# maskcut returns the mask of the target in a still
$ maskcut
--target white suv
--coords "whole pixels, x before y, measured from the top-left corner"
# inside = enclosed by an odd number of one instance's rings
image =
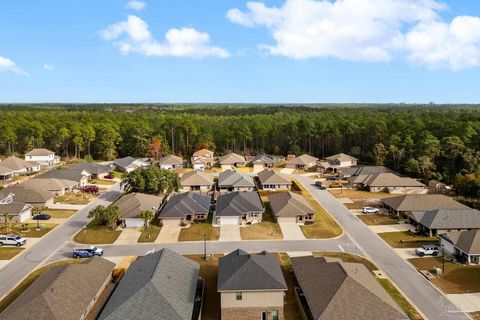
[[[13,235],[9,235],[11,236],[0,236],[0,246],[7,245],[11,245],[19,247],[25,245],[26,243],[26,239],[22,237]]]
[[[363,207],[362,209],[362,213],[367,214],[372,214],[379,213],[379,209],[378,208],[370,207]]]
[[[438,256],[439,251],[436,245],[424,245],[421,247],[416,249],[415,251],[418,256],[422,257],[426,255]]]

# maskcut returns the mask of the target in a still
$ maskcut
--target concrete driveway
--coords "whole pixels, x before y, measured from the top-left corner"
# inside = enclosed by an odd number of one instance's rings
[[[225,225],[221,225],[220,228],[220,236],[219,240],[222,241],[238,241],[242,240],[241,237],[240,230],[240,226],[236,224],[229,224]]]
[[[178,238],[181,230],[181,227],[176,225],[163,225],[161,229],[159,234],[156,240],[155,239],[155,243],[171,243],[178,242]]]
[[[279,223],[283,236],[284,241],[285,240],[304,240],[306,239],[298,224],[294,223]]]
[[[394,232],[400,232],[409,231],[409,230],[414,228],[412,225],[408,224],[395,224],[391,225],[382,225],[372,226],[368,226],[370,230],[371,230],[375,233]]]
[[[447,296],[459,309],[464,311],[467,312],[475,312],[480,311],[480,293],[468,293],[466,294],[447,294]]]
[[[117,230],[121,230],[122,232],[114,243],[115,244],[136,244],[141,234],[141,232],[139,228],[126,228],[122,229],[120,226]]]
[[[296,170],[294,169],[288,168],[284,168],[280,170],[280,173],[285,174],[291,174]]]

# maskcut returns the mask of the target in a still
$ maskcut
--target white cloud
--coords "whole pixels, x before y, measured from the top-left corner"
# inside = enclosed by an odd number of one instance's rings
[[[144,10],[146,6],[146,3],[143,2],[138,0],[130,0],[132,1],[128,1],[128,3],[124,6],[128,9],[130,9],[138,11]]]
[[[46,63],[43,64],[43,69],[46,71],[50,71],[54,69],[54,66]]]
[[[136,52],[148,56],[167,56],[200,58],[210,56],[224,58],[229,56],[228,51],[222,48],[211,45],[209,34],[204,32],[200,32],[193,28],[183,28],[179,29],[173,28],[167,31],[164,42],[159,42],[153,37],[148,28],[148,24],[137,16],[129,15],[127,20],[111,25],[106,29],[100,32],[101,37],[108,41],[114,41],[121,53],[126,54],[132,52]]]
[[[434,0],[338,0],[334,1],[320,0],[286,0],[281,7],[269,7],[259,2],[248,2],[244,12],[236,8],[228,11],[227,17],[230,21],[246,27],[265,27],[270,31],[275,42],[272,46],[264,44],[258,46],[273,55],[284,56],[295,59],[324,58],[334,58],[349,61],[386,62],[400,56],[407,56],[409,61],[433,67],[447,66],[453,69],[457,69],[479,65],[480,33],[479,20],[475,17],[457,17],[449,24],[444,22],[439,14],[446,6]]]
[[[13,61],[8,58],[0,56],[0,71],[11,71],[20,75],[27,76],[28,76],[28,73],[27,73],[16,65]]]

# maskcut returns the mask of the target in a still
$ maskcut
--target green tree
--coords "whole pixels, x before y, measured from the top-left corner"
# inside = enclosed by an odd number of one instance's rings
[[[140,217],[144,222],[144,228],[147,229],[149,225],[154,218],[155,216],[153,212],[149,210],[144,210],[140,212]]]
[[[169,170],[162,169],[154,165],[152,165],[147,168],[141,168],[126,174],[121,184],[126,192],[137,192],[153,194],[161,194],[159,193],[178,191],[180,187],[180,180],[178,174]]]

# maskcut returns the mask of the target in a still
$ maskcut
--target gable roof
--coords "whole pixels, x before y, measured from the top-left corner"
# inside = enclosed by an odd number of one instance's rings
[[[202,149],[195,151],[192,156],[195,157],[201,157],[207,155],[213,155],[214,153],[214,152],[207,149]]]
[[[28,189],[28,185],[20,184],[19,185],[8,187],[0,191],[0,199],[2,196],[6,196],[11,193],[14,194],[14,201],[18,202],[34,204],[37,203],[44,203],[50,199],[54,198],[54,193],[46,190],[40,190],[29,188]]]
[[[387,293],[363,264],[336,262],[327,262],[321,257],[306,256],[308,257],[295,257],[291,258],[294,272],[306,300],[313,319],[317,320],[368,319],[372,320],[397,319],[409,319]]]
[[[47,178],[43,178],[39,176],[33,179],[29,179],[21,184],[22,186],[30,190],[41,191],[58,191],[63,190],[66,188],[71,188],[77,185],[77,181],[63,179]]]
[[[339,153],[325,158],[326,160],[333,161],[337,160],[342,162],[344,161],[348,161],[359,160],[356,158],[351,156],[344,153]]]
[[[117,159],[112,163],[118,167],[122,168],[126,168],[132,165],[137,166],[142,166],[140,165],[146,164],[142,159],[136,158],[129,156],[119,159]]]
[[[249,174],[243,173],[238,172],[234,170],[227,170],[219,173],[218,183],[219,187],[255,187],[253,179]]]
[[[292,185],[292,183],[287,177],[280,173],[276,172],[272,170],[265,169],[259,172],[258,173],[258,177],[259,179],[261,184],[283,184]]]
[[[183,187],[188,186],[211,186],[213,183],[214,179],[214,175],[209,173],[197,171],[195,172],[190,172],[183,174],[180,180]]]
[[[51,267],[44,273],[13,302],[0,316],[1,319],[49,320],[53,319],[64,320],[77,320],[81,318],[88,306],[93,300],[96,294],[102,289],[105,282],[111,275],[114,265],[113,263],[100,257],[94,257],[81,263]],[[79,281],[81,278],[81,285]]]
[[[79,170],[84,170],[89,172],[89,173],[97,175],[111,172],[114,168],[110,165],[104,165],[99,163],[91,162],[87,162],[85,163],[78,163],[73,165],[68,169]]]
[[[2,161],[0,162],[0,166],[1,166],[14,170],[20,170],[30,168],[32,168],[39,165],[33,162],[26,161],[17,157],[13,156],[6,158]]]
[[[131,265],[106,304],[99,318],[100,320],[127,319],[148,320],[152,319],[167,320],[191,320],[199,271],[199,264],[166,248],[154,253],[141,257]]]
[[[150,211],[156,213],[159,208],[162,201],[162,197],[158,196],[140,193],[130,193],[123,196],[113,204],[118,207],[120,214],[122,218],[140,218],[140,213],[143,211]]]
[[[341,168],[339,169],[339,173],[341,173],[345,176],[350,176],[369,175],[379,173],[393,173],[394,171],[386,167],[382,166],[356,166],[358,167],[345,168]]]
[[[0,163],[0,175],[9,175],[13,174],[13,170],[4,166]]]
[[[245,157],[237,154],[235,153],[229,153],[219,158],[219,163],[222,165],[227,165],[234,164],[239,162],[241,163],[245,163],[246,161]]]
[[[19,215],[26,210],[30,209],[33,207],[29,204],[27,204],[23,202],[12,202],[10,203],[4,204],[0,204],[0,216],[2,216],[6,213],[10,216],[17,216]]]
[[[53,169],[46,172],[32,179],[51,179],[49,178],[67,180],[78,182],[80,182],[82,178],[91,176],[91,173],[83,169],[75,169],[70,168],[66,169]]]
[[[288,160],[288,164],[299,165],[308,165],[312,163],[317,162],[319,159],[315,157],[311,156],[307,154],[303,154],[303,155],[296,157],[289,161]]]
[[[312,214],[315,212],[303,196],[299,194],[291,192],[281,192],[268,195],[269,202],[273,213],[277,217],[295,217],[301,215]]]
[[[29,156],[48,156],[56,153],[47,149],[41,148],[36,148],[38,149],[33,149],[24,155]]]
[[[254,157],[253,156],[252,163],[257,164],[275,164],[276,161],[275,161],[274,157],[266,154],[262,154]]]
[[[409,194],[396,197],[382,199],[383,203],[397,211],[425,211],[439,209],[467,209],[470,208],[456,201],[451,198],[444,195],[432,194]]]
[[[372,187],[425,187],[424,184],[414,179],[406,177],[401,177],[392,173],[377,173],[369,175],[366,176],[362,175],[353,180],[353,183],[360,183],[367,186]]]
[[[202,214],[208,214],[210,208],[210,204],[211,200],[210,196],[200,194],[192,192],[188,192],[186,193],[182,193],[172,196],[167,202],[162,209],[159,215],[160,218],[173,217],[179,217],[181,218],[187,215]]]
[[[181,165],[185,162],[184,161],[181,157],[174,155],[167,155],[167,156],[160,158],[158,163],[161,165]]]
[[[250,254],[240,249],[238,249],[219,259],[217,290],[220,292],[225,291],[238,291],[261,290],[268,291],[287,290],[287,286],[277,257],[265,251],[255,254]]]
[[[473,254],[480,255],[480,230],[469,230],[467,231],[453,231],[445,233],[440,235],[441,238],[445,239],[450,242],[456,247],[462,251],[468,254]]]
[[[409,216],[417,222],[430,229],[480,229],[480,210],[470,209],[442,209],[420,212],[416,211],[409,213]]]
[[[257,192],[233,192],[221,195],[217,199],[215,216],[241,216],[246,213],[251,212],[263,212],[264,208],[259,196]]]

